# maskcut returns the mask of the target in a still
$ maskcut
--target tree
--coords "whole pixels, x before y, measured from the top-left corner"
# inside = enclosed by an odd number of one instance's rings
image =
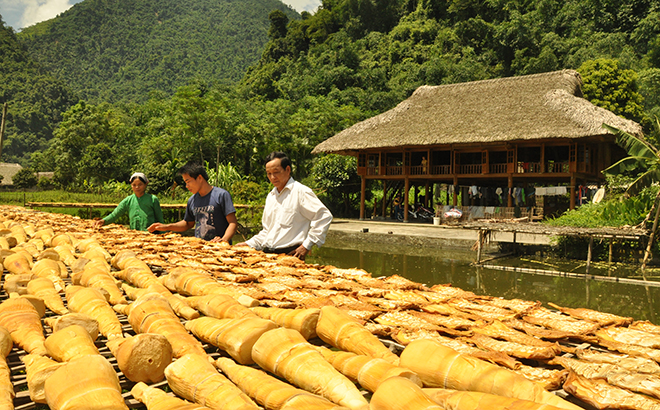
[[[622,159],[604,170],[603,173],[616,175],[637,172],[637,178],[626,188],[626,194],[630,196],[636,195],[644,188],[649,186],[655,182],[660,181],[660,151],[650,143],[609,125],[603,123],[603,127],[616,135],[616,143],[625,149],[629,156]]]
[[[327,205],[335,214],[339,211],[345,215],[348,215],[351,207],[351,202],[357,195],[360,191],[360,178],[357,173],[357,162],[355,157],[330,154],[316,158],[312,170],[312,174],[316,186],[324,190],[322,196],[327,203]],[[338,209],[341,205],[341,211]]]
[[[582,75],[583,84],[582,89],[585,98],[596,105],[609,110],[616,114],[635,121],[640,121],[643,116],[643,106],[642,97],[637,90],[637,74],[632,70],[621,69],[617,60],[601,58],[584,62],[577,71]]]
[[[23,189],[31,188],[37,185],[38,181],[37,177],[31,169],[27,168],[23,168],[16,173],[12,178],[13,184],[16,188]]]
[[[603,127],[614,133],[617,137],[617,143],[625,149],[629,155],[606,169],[602,172],[613,174],[622,174],[628,172],[642,171],[630,185],[626,191],[626,195],[636,195],[644,188],[649,186],[654,183],[660,181],[660,151],[650,143],[609,125],[603,124]],[[655,209],[655,216],[653,225],[641,267],[641,270],[644,271],[652,245],[660,216],[660,190],[654,200],[654,206],[649,213],[643,224],[648,220]],[[657,121],[657,125],[660,129],[660,121]]]

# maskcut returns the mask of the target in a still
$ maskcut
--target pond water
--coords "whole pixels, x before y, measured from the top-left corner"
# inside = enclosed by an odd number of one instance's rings
[[[547,307],[548,301],[563,307],[592,309],[656,323],[656,315],[660,310],[660,288],[655,281],[648,285],[615,282],[612,278],[617,276],[642,281],[634,267],[621,265],[615,266],[592,266],[589,277],[575,278],[481,268],[470,265],[475,260],[475,252],[458,249],[436,249],[401,247],[379,244],[347,243],[334,243],[330,237],[323,247],[314,249],[307,262],[346,268],[362,268],[375,277],[396,274],[425,285],[448,284],[477,294],[542,302]],[[525,256],[496,259],[489,263],[494,265],[517,267],[532,267],[536,269],[584,273],[584,261],[572,261],[543,258],[539,256]],[[655,274],[650,270],[649,275]]]

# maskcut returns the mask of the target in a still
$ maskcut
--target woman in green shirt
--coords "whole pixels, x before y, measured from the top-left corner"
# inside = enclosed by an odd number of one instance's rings
[[[142,173],[134,173],[130,179],[131,186],[134,194],[123,199],[113,211],[113,212],[104,218],[95,222],[95,226],[99,227],[107,223],[114,223],[119,217],[128,212],[130,228],[132,229],[146,231],[149,226],[156,222],[164,223],[163,215],[158,198],[145,192],[148,182],[147,177]]]

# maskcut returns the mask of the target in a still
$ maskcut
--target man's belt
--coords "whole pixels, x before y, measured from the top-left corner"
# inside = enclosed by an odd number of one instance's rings
[[[288,247],[276,248],[272,248],[266,247],[261,250],[266,253],[283,254],[288,254],[296,250],[302,244],[295,244],[297,245],[292,245]]]

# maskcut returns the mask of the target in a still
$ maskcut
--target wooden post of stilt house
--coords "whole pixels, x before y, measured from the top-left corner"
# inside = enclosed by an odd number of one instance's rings
[[[480,264],[481,258],[483,241],[484,231],[480,229],[478,231],[477,249],[477,253],[476,264]]]
[[[410,187],[409,178],[407,177],[405,178],[404,189],[404,193],[403,197],[404,201],[404,211],[403,209],[404,215],[403,222],[409,222],[409,191]]]
[[[516,235],[517,237],[517,231],[514,230],[512,233],[513,233],[513,251],[514,255],[516,255],[518,254],[517,245],[517,240]]]
[[[458,200],[458,179],[455,175],[454,177],[453,184],[453,195],[452,204],[453,206],[457,206]]]
[[[575,209],[576,203],[576,193],[575,188],[576,180],[574,175],[571,175],[570,181],[569,194],[570,198],[569,205],[569,209],[571,210]]]
[[[363,176],[361,176],[361,190],[360,205],[360,209],[359,220],[364,220],[365,218],[365,211],[366,189],[366,178]]]
[[[507,202],[507,207],[511,208],[513,205],[513,195],[512,197],[513,191],[512,193],[513,187],[513,176],[509,173],[508,179],[508,183]]]
[[[590,235],[589,238],[589,243],[587,256],[586,267],[586,273],[589,274],[590,266],[592,258],[593,246],[593,236]]]
[[[382,216],[384,220],[386,218],[386,214],[387,204],[388,203],[387,198],[387,184],[386,180],[383,180],[383,193],[382,212]]]
[[[2,152],[2,148],[4,139],[4,135],[6,123],[6,117],[8,108],[8,104],[6,102],[3,104],[2,117],[0,125],[0,157],[1,159]]]

